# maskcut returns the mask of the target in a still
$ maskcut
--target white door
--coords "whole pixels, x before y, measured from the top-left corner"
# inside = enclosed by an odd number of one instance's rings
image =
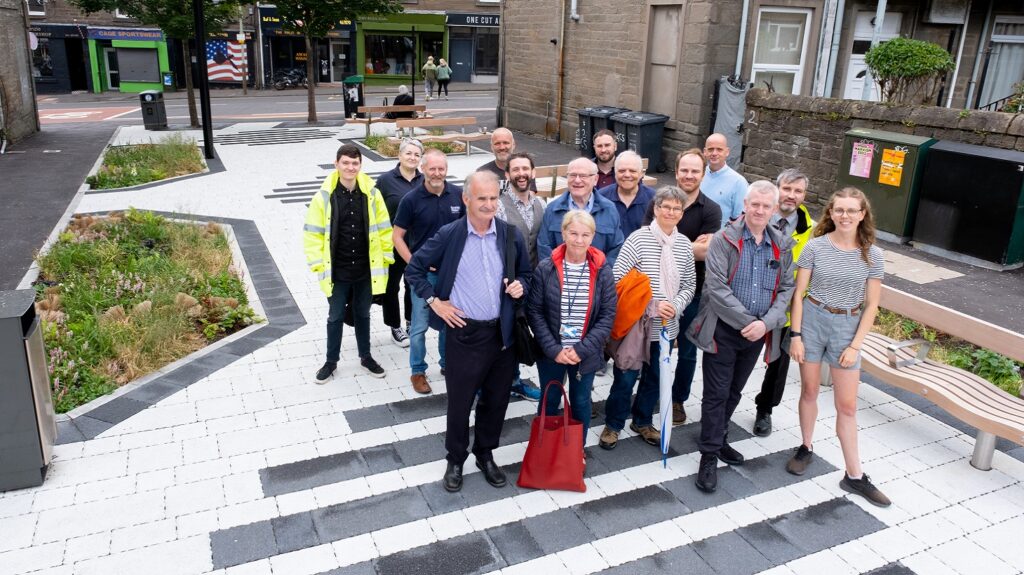
[[[856,14],[852,52],[847,63],[845,80],[844,99],[860,100],[863,93],[863,85],[866,68],[864,56],[871,46],[874,27],[875,11],[861,11]],[[898,37],[902,19],[902,13],[894,13],[886,12],[882,30],[879,36],[880,42]],[[879,101],[877,84],[873,83],[868,101]]]
[[[106,72],[107,86],[109,90],[119,91],[119,70],[116,49],[112,48],[103,48],[105,66]]]

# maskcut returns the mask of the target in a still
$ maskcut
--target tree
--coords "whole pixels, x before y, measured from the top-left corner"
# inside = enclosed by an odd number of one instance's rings
[[[865,55],[865,62],[872,76],[879,84],[882,101],[893,103],[921,104],[934,102],[946,73],[955,69],[955,63],[951,55],[939,45],[923,41],[904,38],[895,38],[872,47]]]
[[[181,41],[184,60],[188,71],[185,75],[189,114],[191,127],[199,127],[192,75],[192,49],[188,42],[195,37],[193,6],[192,0],[68,0],[74,5],[88,14],[99,12],[113,12],[117,10],[148,25],[159,27],[167,37],[173,38]],[[218,28],[237,14],[239,0],[224,0],[216,3],[212,0],[203,0],[204,24],[207,32]],[[197,60],[201,73],[206,73],[205,54],[197,54]]]
[[[399,0],[274,0],[284,29],[299,32],[304,36],[307,56],[306,63],[306,71],[308,82],[307,90],[308,122],[314,124],[317,120],[314,77],[315,72],[314,43],[317,38],[325,37],[342,20],[355,20],[358,15],[374,13],[382,14],[395,13],[402,10]]]

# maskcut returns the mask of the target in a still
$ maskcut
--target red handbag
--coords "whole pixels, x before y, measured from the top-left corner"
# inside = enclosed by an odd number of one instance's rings
[[[582,492],[586,492],[586,486],[583,480],[584,470],[583,438],[584,431],[582,423],[571,418],[571,408],[565,389],[559,381],[552,380],[544,391],[540,413],[532,420],[530,437],[517,482],[519,487],[539,489],[552,489]],[[546,416],[547,391],[552,385],[556,385],[562,393],[565,408],[562,416]]]

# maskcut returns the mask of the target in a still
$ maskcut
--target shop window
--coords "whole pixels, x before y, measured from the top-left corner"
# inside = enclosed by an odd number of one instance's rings
[[[439,33],[422,33],[420,36],[421,50],[422,48],[421,59],[421,67],[428,56],[433,56],[436,63],[440,58],[445,57],[443,50],[444,45],[443,40],[443,34]]]
[[[413,36],[379,34],[365,36],[365,49],[366,59],[364,73],[369,74],[391,74],[408,75],[412,72],[415,65],[415,42]]]
[[[25,0],[28,8],[29,15],[38,16],[45,16],[45,0]]]
[[[680,47],[680,32],[682,28],[682,5],[652,5],[650,9],[650,32],[648,40],[648,48],[643,97],[643,109],[675,117],[675,110],[677,99],[678,75],[678,66]]]
[[[496,75],[498,72],[498,62],[499,40],[498,32],[497,28],[478,28],[476,39],[475,66],[474,73],[480,75]]]
[[[807,44],[807,32],[811,15],[811,9],[761,8],[759,15],[752,70],[753,81],[759,88],[769,83],[777,93],[800,94],[806,60]]]
[[[50,38],[38,38],[36,47],[32,52],[32,74],[35,81],[53,81],[53,62],[50,53]]]

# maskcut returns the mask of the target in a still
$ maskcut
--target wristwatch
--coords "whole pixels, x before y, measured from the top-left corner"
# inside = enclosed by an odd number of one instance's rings
[[[801,337],[801,332],[797,331],[791,331],[790,330],[789,335],[791,338],[796,337]]]
[[[425,299],[426,306],[430,306],[436,300],[436,296],[431,296]]]

